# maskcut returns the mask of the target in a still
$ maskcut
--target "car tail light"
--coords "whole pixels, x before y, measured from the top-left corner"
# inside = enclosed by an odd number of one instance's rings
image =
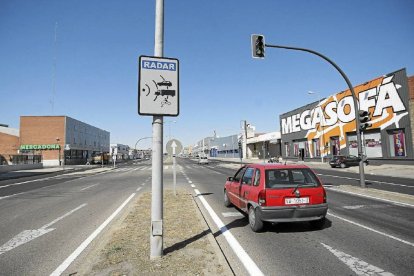
[[[325,189],[323,189],[323,203],[327,203],[327,198]]]
[[[261,190],[258,195],[258,204],[261,206],[266,206],[266,190]]]

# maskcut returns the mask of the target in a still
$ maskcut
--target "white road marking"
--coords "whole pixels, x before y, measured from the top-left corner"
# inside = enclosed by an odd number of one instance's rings
[[[138,187],[136,190],[136,192],[140,191],[142,187]]]
[[[195,185],[193,184],[190,185],[192,186],[190,187],[195,188]]]
[[[99,185],[99,183],[95,184],[94,184],[86,187],[80,190],[83,191],[92,187]]]
[[[0,201],[2,199],[4,199],[16,196],[17,195],[28,193],[29,191],[25,192],[23,192],[10,195],[0,197]]]
[[[326,187],[327,190],[333,191],[341,193],[356,195],[356,196],[363,197],[376,200],[385,202],[400,206],[406,207],[410,207],[414,208],[414,205],[402,202],[398,202],[386,199],[376,197],[362,194],[352,192],[343,190],[338,190],[340,189]]]
[[[381,181],[371,180],[365,180],[368,182],[372,182],[382,184],[397,186],[412,188],[414,188],[414,186],[407,185],[403,184],[393,183]],[[323,176],[337,178],[341,178],[351,180],[355,180],[359,181],[359,178],[346,177],[333,175],[319,174],[317,175]]]
[[[261,276],[259,275],[264,275],[257,265],[254,262],[242,247],[237,240],[231,233],[220,219],[218,216],[204,198],[196,188],[194,191],[217,226],[220,230],[220,231],[226,239],[227,241],[250,275]]]
[[[17,183],[10,184],[2,186],[0,186],[0,190],[1,188],[5,188],[7,187],[20,185],[28,183],[42,181],[51,179],[59,177],[60,176],[56,176],[52,177],[48,177],[40,179],[31,180]]]
[[[343,206],[344,209],[348,209],[350,210],[359,209],[365,207],[365,205],[353,205],[349,206]]]
[[[194,183],[192,181],[188,180],[188,182],[189,184]]]
[[[391,235],[385,233],[374,229],[358,223],[344,218],[333,214],[330,212],[328,212],[328,215],[344,221],[355,225],[365,229],[376,233],[384,236],[395,240],[400,242],[414,247],[414,243],[409,242]]]
[[[221,216],[226,217],[243,217],[243,215],[239,212],[225,212],[221,214],[223,215]]]
[[[45,225],[38,229],[32,230],[25,230],[20,233],[4,244],[0,247],[0,255],[9,251],[21,245],[31,241],[45,234],[54,230],[56,229],[54,228],[48,228],[51,226],[64,218],[68,216],[87,205],[86,203],[85,203],[59,217],[51,222]]]
[[[333,254],[341,261],[345,264],[354,272],[358,275],[377,275],[388,276],[395,275],[382,269],[350,255],[338,250],[331,247],[323,243],[320,243]]]
[[[113,214],[109,217],[80,245],[58,268],[53,272],[49,275],[54,276],[61,275],[69,266],[83,251],[99,234],[115,217],[128,203],[136,194],[137,193],[133,193],[123,202]]]

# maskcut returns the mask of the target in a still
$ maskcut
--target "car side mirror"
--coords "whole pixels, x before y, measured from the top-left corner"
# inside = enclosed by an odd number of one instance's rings
[[[227,181],[233,181],[233,177],[229,177],[228,176]]]

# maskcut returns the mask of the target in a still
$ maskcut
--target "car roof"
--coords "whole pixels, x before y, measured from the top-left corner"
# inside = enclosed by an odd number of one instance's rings
[[[309,167],[305,165],[291,164],[285,164],[287,165],[281,164],[271,164],[265,163],[267,164],[247,164],[246,166],[250,167],[268,169],[309,169]]]

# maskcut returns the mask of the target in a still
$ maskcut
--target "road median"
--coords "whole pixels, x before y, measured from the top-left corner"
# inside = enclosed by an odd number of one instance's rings
[[[178,190],[175,197],[172,190],[165,190],[164,195],[164,256],[154,260],[150,260],[151,193],[147,192],[139,196],[131,206],[127,215],[117,224],[110,228],[86,257],[81,259],[77,271],[66,271],[80,275],[145,275],[149,274],[166,275],[233,275],[215,241],[210,230],[198,210],[191,194],[185,190]]]

